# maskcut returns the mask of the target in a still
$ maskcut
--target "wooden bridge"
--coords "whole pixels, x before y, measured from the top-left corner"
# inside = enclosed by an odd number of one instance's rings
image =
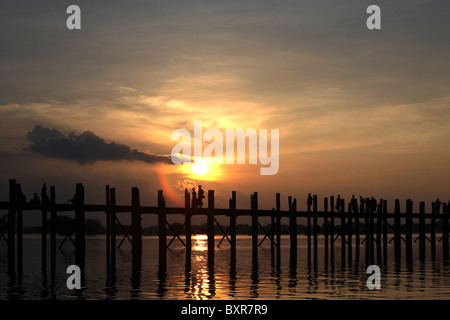
[[[333,196],[323,199],[323,211],[318,212],[317,195],[313,196],[305,211],[297,211],[297,199],[288,196],[289,210],[281,211],[281,195],[277,193],[275,199],[275,207],[271,210],[262,210],[258,208],[258,196],[257,191],[250,196],[251,209],[236,209],[236,191],[232,192],[228,209],[214,208],[214,190],[208,190],[208,208],[192,208],[191,194],[185,189],[185,207],[166,207],[163,191],[159,189],[157,206],[141,206],[139,188],[132,187],[132,200],[130,205],[116,205],[115,188],[106,187],[105,204],[95,205],[86,204],[83,184],[77,184],[75,196],[71,204],[57,204],[55,187],[51,186],[49,196],[45,184],[41,191],[41,203],[26,203],[19,184],[13,178],[9,182],[9,201],[0,203],[0,210],[8,210],[7,237],[1,232],[0,237],[8,243],[8,270],[9,274],[22,273],[23,255],[23,210],[40,210],[42,217],[42,263],[44,268],[47,260],[47,234],[50,233],[50,254],[53,270],[56,252],[56,226],[59,212],[75,212],[74,226],[66,231],[66,235],[60,246],[68,239],[75,245],[75,264],[80,267],[84,276],[85,258],[85,214],[91,212],[104,212],[106,216],[106,249],[107,265],[110,270],[115,271],[117,240],[116,227],[121,225],[119,216],[131,212],[131,230],[125,230],[119,246],[128,238],[132,246],[132,270],[140,270],[142,253],[142,235],[141,214],[156,214],[158,218],[159,252],[159,266],[162,271],[166,269],[167,249],[176,238],[186,247],[186,267],[190,269],[191,249],[191,218],[195,215],[203,215],[207,217],[207,229],[208,263],[214,265],[215,225],[219,228],[223,236],[219,246],[225,238],[229,241],[231,247],[230,254],[231,268],[236,266],[236,226],[237,218],[242,216],[251,217],[252,261],[255,267],[258,263],[258,248],[267,238],[270,242],[272,256],[276,257],[278,268],[281,262],[281,219],[288,219],[289,226],[290,258],[290,265],[297,265],[297,219],[302,217],[307,219],[306,231],[308,264],[312,261],[317,265],[318,247],[319,221],[322,222],[325,260],[334,259],[335,241],[340,240],[340,253],[342,263],[347,262],[351,265],[354,258],[353,249],[358,262],[362,245],[365,255],[366,265],[385,262],[388,258],[388,243],[394,240],[394,255],[396,261],[400,261],[403,243],[407,262],[411,262],[413,258],[413,242],[419,241],[419,260],[425,260],[426,243],[429,241],[432,259],[436,257],[436,244],[437,226],[441,228],[442,256],[444,260],[449,260],[449,224],[450,208],[444,203],[442,215],[435,203],[431,204],[431,213],[426,213],[425,202],[420,202],[418,212],[414,212],[413,200],[407,199],[405,211],[401,212],[400,200],[395,200],[395,209],[393,213],[387,212],[387,201],[381,199],[376,206],[370,205],[370,198],[365,199],[365,205],[358,207],[357,199],[353,199],[346,205],[344,199],[339,199],[337,207]],[[167,215],[184,215],[184,224],[176,230],[166,219]],[[229,225],[227,230],[217,222],[216,216],[229,216]],[[259,222],[259,217],[271,217],[270,229],[266,230]],[[419,236],[413,241],[413,225],[418,226]],[[167,243],[168,229],[172,231],[174,237]],[[258,234],[261,229],[265,235],[259,243]],[[50,228],[47,233],[47,215],[50,215]],[[71,239],[74,232],[76,239]],[[184,230],[184,241],[181,235]]]

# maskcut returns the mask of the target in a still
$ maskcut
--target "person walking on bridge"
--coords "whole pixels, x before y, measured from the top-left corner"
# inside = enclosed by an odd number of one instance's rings
[[[204,190],[203,190],[201,185],[199,185],[198,192],[198,198],[197,200],[198,208],[202,208],[203,204],[203,198],[205,198],[204,194]]]

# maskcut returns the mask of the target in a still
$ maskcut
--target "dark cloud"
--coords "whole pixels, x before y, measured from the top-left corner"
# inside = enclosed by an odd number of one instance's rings
[[[81,164],[93,163],[99,161],[120,161],[124,160],[131,161],[140,161],[149,163],[164,162],[162,163],[172,164],[171,156],[157,155],[140,151],[137,149],[133,149],[126,145],[114,142],[107,143],[103,138],[99,137],[92,132],[86,131],[78,135],[74,133],[65,136],[57,130],[46,128],[38,125],[32,130],[26,136],[31,143],[26,150],[49,157],[62,159],[73,160]]]
[[[63,139],[64,135],[60,132],[57,130],[53,129],[45,128],[39,125],[38,125],[33,129],[34,130],[30,132],[25,136],[31,141],[37,143],[43,140],[54,139]]]

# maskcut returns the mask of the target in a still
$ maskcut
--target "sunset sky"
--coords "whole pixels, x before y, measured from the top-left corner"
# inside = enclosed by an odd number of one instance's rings
[[[431,201],[438,197],[443,201],[449,201],[450,173],[450,2],[427,0],[376,1],[234,0],[107,1],[1,0],[0,8],[0,202],[8,199],[8,178],[18,179],[28,199],[45,183],[56,186],[58,202],[65,202],[73,195],[77,181],[86,187],[86,203],[103,203],[105,184],[116,187],[120,204],[131,203],[131,186],[140,187],[142,204],[156,205],[157,189],[164,189],[169,206],[183,204],[184,186],[200,185],[216,191],[216,207],[227,207],[232,190],[238,191],[238,207],[250,207],[250,192],[259,191],[260,208],[273,208],[276,191],[282,194],[282,207],[286,209],[288,194],[298,198],[300,210],[304,210],[306,193],[310,192],[321,197],[339,194],[348,200],[352,194],[388,199],[390,206],[395,198]],[[203,129],[280,129],[280,168],[275,176],[260,176],[260,165],[216,165],[204,176],[195,175],[183,165],[175,166],[165,162],[175,144],[171,139],[172,130],[183,128],[193,131],[194,120],[203,121]],[[82,30],[66,29],[66,8],[71,3],[81,7]],[[380,5],[382,12],[382,30],[368,30],[366,8],[372,4]],[[112,142],[140,150],[101,153],[101,147]],[[42,137],[59,139],[60,144],[43,144]],[[155,219],[147,217],[143,225],[154,223]]]

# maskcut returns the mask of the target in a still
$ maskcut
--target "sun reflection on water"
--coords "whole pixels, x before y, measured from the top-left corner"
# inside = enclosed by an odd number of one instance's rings
[[[197,235],[192,236],[193,243],[192,248],[193,251],[207,251],[207,235],[201,234]]]
[[[192,235],[192,256],[191,283],[190,298],[197,300],[209,299],[214,298],[216,294],[215,281],[216,283],[214,271],[207,261],[207,240],[208,238],[206,234]]]

